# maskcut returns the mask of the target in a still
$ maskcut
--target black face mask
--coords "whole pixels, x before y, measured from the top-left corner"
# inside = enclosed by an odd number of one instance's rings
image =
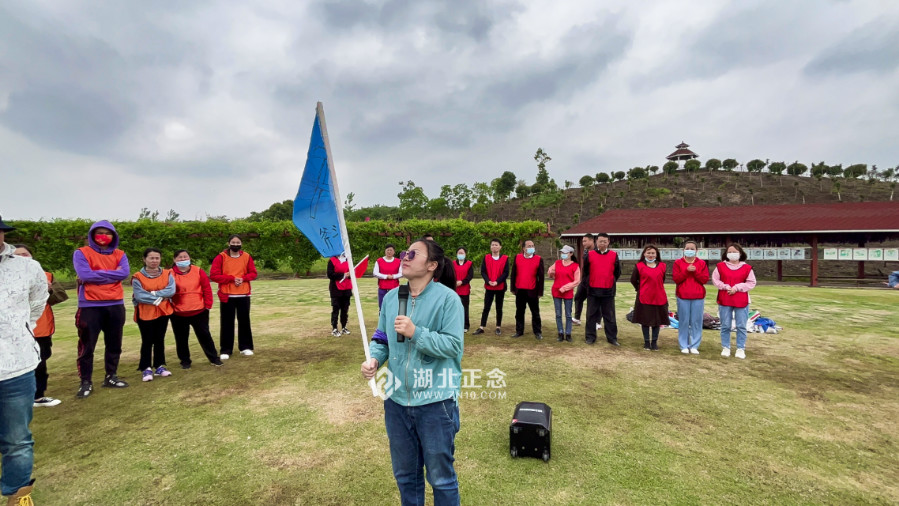
[[[230,251],[234,252],[238,252],[241,250],[242,246],[240,245],[230,245],[229,247]]]

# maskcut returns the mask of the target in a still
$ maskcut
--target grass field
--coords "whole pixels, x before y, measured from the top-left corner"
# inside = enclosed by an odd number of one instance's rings
[[[503,337],[466,336],[463,368],[505,372],[505,399],[461,399],[461,430],[456,439],[456,462],[464,504],[899,504],[899,300],[895,291],[759,286],[753,293],[753,307],[786,329],[779,335],[749,334],[746,361],[719,357],[718,332],[706,331],[700,356],[684,356],[677,350],[675,330],[662,330],[661,352],[643,352],[639,328],[623,319],[634,293],[622,282],[617,303],[622,347],[583,344],[583,327],[575,327],[575,343],[556,343],[551,298],[541,302],[546,340],[512,339],[515,303],[507,296]],[[132,384],[120,392],[97,388],[88,400],[76,400],[74,301],[59,306],[48,394],[64,401],[59,407],[36,409],[32,427],[36,441],[35,498],[38,505],[273,504],[397,504],[399,496],[392,476],[381,401],[372,397],[358,370],[363,356],[353,308],[350,337],[331,338],[326,280],[255,281],[252,309],[256,356],[231,358],[222,369],[209,366],[193,342],[194,369],[181,371],[169,332],[167,358],[175,375],[141,384],[137,368],[139,341],[136,325],[128,321],[119,375]],[[554,410],[553,456],[548,464],[538,459],[512,459],[508,452],[508,426],[515,403],[525,400],[547,402]],[[361,283],[369,333],[375,328],[377,311],[374,282],[368,278]],[[472,294],[473,323],[480,317],[483,289]],[[100,387],[103,344],[98,349],[94,383]],[[212,314],[214,338],[218,339],[218,307]]]

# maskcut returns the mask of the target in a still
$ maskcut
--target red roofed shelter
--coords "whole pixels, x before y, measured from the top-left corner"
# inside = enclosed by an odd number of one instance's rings
[[[864,247],[870,243],[899,241],[899,202],[873,202],[692,208],[632,209],[615,209],[576,225],[561,235],[575,245],[582,256],[580,238],[585,234],[608,233],[617,247],[641,247],[646,244],[673,245],[676,237],[695,240],[704,248],[723,247],[734,241],[745,247],[782,246],[793,244],[806,244],[811,247],[810,286],[818,286],[819,247],[825,244]],[[864,261],[859,261],[858,278],[864,278]],[[782,265],[778,259],[778,281],[782,280]]]
[[[698,158],[698,155],[689,149],[689,145],[683,142],[676,146],[676,150],[665,158],[671,161],[684,161],[696,158]]]

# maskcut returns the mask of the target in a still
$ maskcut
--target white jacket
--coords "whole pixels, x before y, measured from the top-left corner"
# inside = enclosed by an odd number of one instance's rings
[[[0,243],[0,381],[11,379],[22,375],[35,369],[40,361],[39,347],[31,331],[44,310],[49,293],[47,279],[39,263],[29,258],[13,256],[14,248],[7,243]]]

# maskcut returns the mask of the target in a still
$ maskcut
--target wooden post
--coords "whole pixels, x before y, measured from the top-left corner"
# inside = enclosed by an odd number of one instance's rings
[[[817,235],[813,235],[810,242],[811,248],[810,282],[811,287],[818,287],[818,240]]]
[[[777,281],[782,283],[783,279],[783,265],[782,260],[777,260]]]
[[[865,268],[864,266],[865,262],[863,261],[859,261],[858,264],[858,273],[857,277],[860,279],[865,279]],[[859,242],[859,248],[861,248],[865,247],[865,241],[863,240]]]

